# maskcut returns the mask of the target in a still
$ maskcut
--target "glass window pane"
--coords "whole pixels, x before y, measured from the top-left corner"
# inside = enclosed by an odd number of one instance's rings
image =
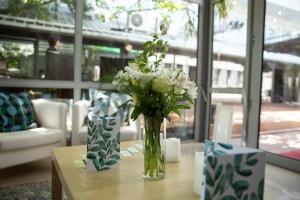
[[[211,112],[210,131],[210,137],[219,140],[218,133],[222,135],[226,134],[230,135],[229,139],[231,143],[241,144],[242,140],[243,124],[244,119],[243,114],[243,82],[246,51],[247,25],[248,0],[229,0],[227,1],[221,1],[215,4],[214,3],[213,40],[213,55],[212,78],[211,86],[213,91],[211,95],[212,102],[210,108]]]
[[[276,1],[271,0],[267,0],[266,9],[265,30],[264,53],[261,96],[260,132],[259,143],[259,147],[264,150],[293,159],[300,160],[300,92],[300,53],[299,48],[300,34],[299,36],[300,26],[299,22],[300,14],[300,0],[295,0],[293,4],[289,1],[280,0]]]
[[[143,50],[143,43],[151,39],[153,34],[159,32],[159,28],[161,24],[167,25],[168,29],[167,35],[163,39],[168,41],[170,49],[164,61],[163,66],[167,68],[181,68],[192,80],[196,79],[196,60],[198,15],[198,4],[188,2],[183,0],[169,1],[145,1],[135,0],[129,1],[113,0],[107,1],[99,1],[100,3],[90,5],[94,8],[94,12],[87,13],[88,17],[84,18],[83,28],[84,32],[83,41],[82,68],[81,77],[83,81],[90,81],[102,83],[111,83],[117,72],[122,69]],[[190,139],[194,138],[194,107],[189,110],[182,111],[182,118],[172,114],[171,116],[172,120],[168,125],[169,129],[168,133],[168,137],[175,136],[184,139]]]
[[[73,52],[74,46],[74,32],[75,14],[73,1],[65,1],[58,4],[54,1],[2,1],[0,12],[0,30],[1,34],[0,39],[0,78],[5,79],[11,78],[22,79],[73,80],[74,80]]]

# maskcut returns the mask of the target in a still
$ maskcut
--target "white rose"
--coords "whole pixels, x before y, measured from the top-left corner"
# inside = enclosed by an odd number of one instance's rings
[[[155,78],[153,82],[152,89],[157,92],[164,93],[168,92],[170,88],[170,85],[168,79],[165,77],[158,77],[160,78]]]

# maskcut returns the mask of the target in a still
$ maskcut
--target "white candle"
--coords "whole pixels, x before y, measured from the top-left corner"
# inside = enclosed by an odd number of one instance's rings
[[[204,165],[204,152],[195,152],[195,156],[194,161],[195,161],[194,168],[193,185],[193,190],[196,194],[200,195],[202,186],[203,167]]]
[[[166,161],[169,162],[178,162],[180,159],[180,139],[174,138],[168,138],[166,141]]]

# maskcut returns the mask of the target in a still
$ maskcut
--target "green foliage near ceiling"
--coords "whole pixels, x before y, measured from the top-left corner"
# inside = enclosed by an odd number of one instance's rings
[[[221,1],[216,4],[217,6],[218,11],[220,16],[220,18],[224,18],[228,16],[228,8],[230,7],[229,5],[229,1],[227,0],[223,0]]]
[[[171,21],[171,15],[178,11],[184,11],[187,17],[185,22],[183,22],[186,35],[190,37],[195,35],[197,31],[197,23],[195,19],[197,19],[197,14],[194,10],[189,7],[189,3],[187,1],[169,0],[155,0],[150,4],[142,3],[142,0],[136,0],[136,2],[129,7],[117,5],[112,7],[107,0],[96,0],[95,2],[97,6],[100,10],[109,11],[110,15],[108,16],[100,13],[99,20],[103,21],[111,21],[115,20],[123,13],[131,13],[141,11],[159,10],[165,24],[169,24]],[[75,0],[8,0],[8,7],[6,11],[10,15],[35,18],[43,20],[50,20],[50,18],[57,15],[58,11],[58,5],[62,3],[66,4],[71,12],[75,13]],[[219,14],[220,12],[220,17],[225,18],[228,14],[228,0],[224,0],[217,3]],[[84,1],[84,14],[93,9],[92,5],[88,1]],[[52,11],[50,15],[50,12],[49,6],[52,6]],[[115,0],[112,0],[111,4],[115,4]]]
[[[115,20],[123,13],[130,13],[140,11],[158,10],[162,11],[161,15],[165,22],[166,23],[170,23],[171,19],[170,18],[171,14],[177,11],[184,11],[187,15],[187,21],[183,23],[185,24],[185,30],[188,36],[191,36],[195,34],[197,25],[194,19],[197,15],[193,10],[189,8],[188,3],[184,1],[166,0],[157,0],[152,2],[151,6],[143,4],[141,0],[137,0],[136,3],[128,7],[117,5],[112,8],[108,1],[104,0],[96,0],[97,7],[101,10],[111,11],[109,16],[106,16],[100,13],[100,19],[102,22],[107,21],[111,21]],[[66,4],[71,12],[75,12],[75,0],[8,0],[8,7],[6,11],[9,14],[15,16],[28,17],[35,18],[43,20],[50,20],[50,18],[57,15],[58,9],[58,5],[62,3]],[[84,1],[84,9],[85,13],[91,10],[92,6],[87,2],[89,1]],[[50,14],[49,6],[52,6],[52,11]],[[115,3],[114,0],[112,0],[112,3]]]
[[[33,54],[33,50],[29,48],[22,48],[18,45],[14,43],[0,43],[0,60],[1,60],[5,61],[7,69],[8,68],[20,68],[20,64],[22,57],[26,57]]]
[[[58,8],[59,4],[63,3],[66,4],[71,12],[75,13],[75,1],[73,0],[9,0],[8,2],[8,6],[6,10],[7,13],[11,15],[18,16],[22,16],[20,17],[27,16],[43,20],[50,20],[51,14],[50,16],[49,6],[53,6],[53,15],[57,15]],[[84,1],[84,11],[86,12],[92,9],[92,8],[88,2]]]

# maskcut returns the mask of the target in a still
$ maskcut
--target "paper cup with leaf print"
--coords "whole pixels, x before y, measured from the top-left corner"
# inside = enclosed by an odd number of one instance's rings
[[[265,167],[265,153],[259,149],[247,148],[234,145],[209,141],[205,141],[205,164],[203,172],[203,182],[204,186],[202,191],[201,198],[209,200],[251,200],[249,199],[263,200]]]
[[[109,169],[117,164],[120,158],[120,117],[105,117],[97,116],[91,113],[89,115],[88,127],[87,144],[87,165],[86,167],[88,171],[100,171],[105,169]]]

